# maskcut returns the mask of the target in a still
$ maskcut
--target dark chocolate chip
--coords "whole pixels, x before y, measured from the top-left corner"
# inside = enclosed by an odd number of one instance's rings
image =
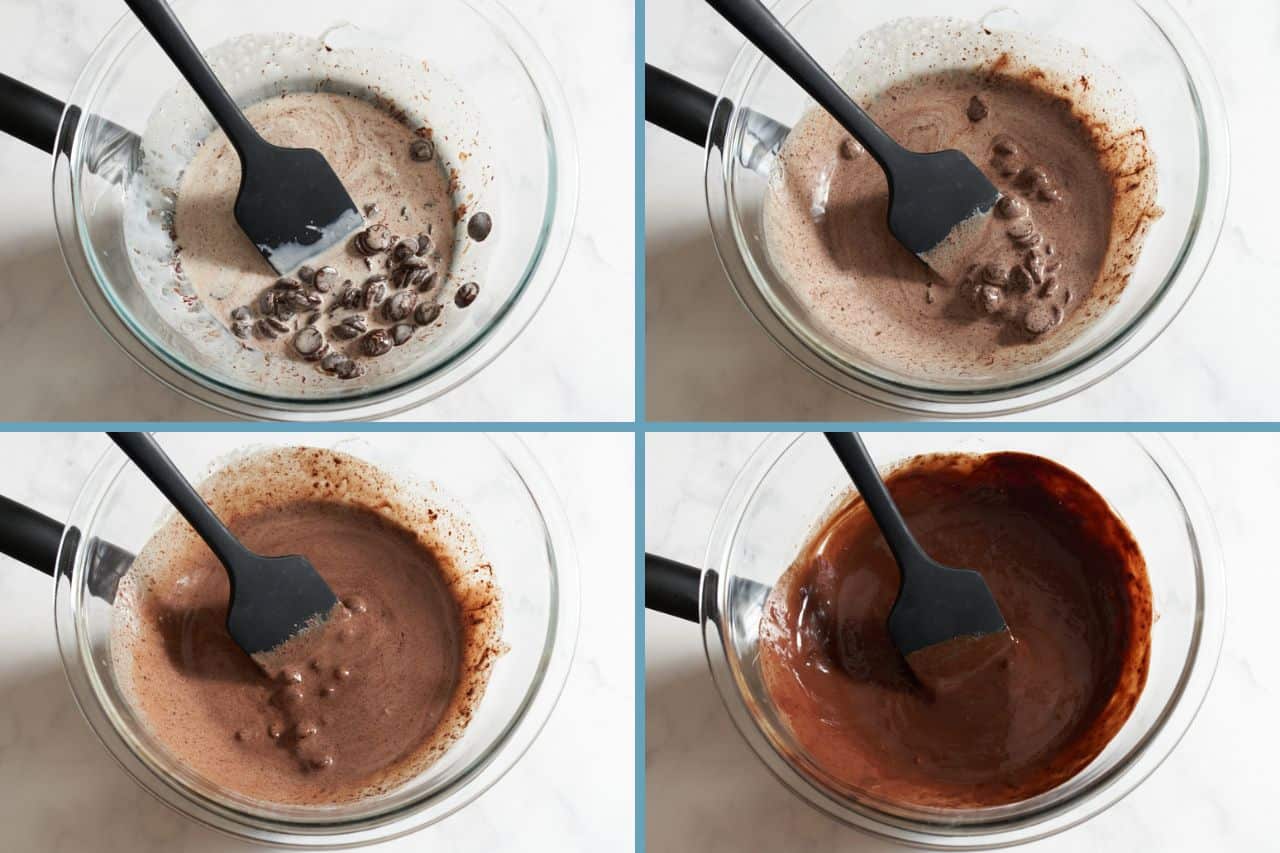
[[[990,285],[983,285],[978,290],[979,305],[986,314],[995,314],[1000,310],[1003,299],[1002,291],[998,287]]]
[[[1037,284],[1041,284],[1045,279],[1045,260],[1033,251],[1029,251],[1024,259],[1024,263],[1033,281]]]
[[[1015,240],[1023,240],[1029,238],[1035,229],[1034,223],[1029,216],[1013,220],[1007,227],[1006,233]]]
[[[984,284],[999,287],[1003,287],[1008,281],[1008,271],[997,264],[993,263],[988,263],[982,268],[981,277]]]
[[[343,353],[335,351],[331,351],[323,357],[320,365],[322,369],[328,372],[335,372],[340,364],[345,361],[350,361],[349,357]]]
[[[333,266],[325,266],[316,271],[313,277],[313,285],[318,292],[327,293],[338,283],[339,277],[338,271]]]
[[[417,239],[400,239],[393,247],[391,251],[391,255],[394,261],[398,263],[403,263],[410,258],[416,256],[420,247]]]
[[[1015,246],[1020,249],[1029,249],[1038,246],[1043,240],[1042,235],[1038,232],[1033,232],[1025,237],[1015,240]]]
[[[435,147],[433,142],[429,139],[420,137],[414,140],[411,144],[409,149],[410,157],[414,160],[420,162],[424,162],[432,160],[435,155]]]
[[[371,257],[387,250],[391,244],[391,235],[389,230],[385,225],[377,224],[356,235],[353,244],[358,253],[366,257]]]
[[[383,314],[388,321],[394,323],[404,320],[410,316],[417,304],[418,296],[414,290],[402,290],[397,292],[383,303]]]
[[[490,214],[483,212],[478,212],[469,219],[467,230],[470,237],[477,242],[482,242],[489,236],[492,230],[492,220]]]
[[[396,270],[393,274],[393,283],[398,288],[416,288],[424,293],[429,290],[435,285],[437,278],[437,271],[427,266],[414,266],[406,265]]]
[[[230,315],[232,320],[241,321],[252,319],[252,310],[247,306],[240,306],[233,310]]]
[[[1062,197],[1060,190],[1055,187],[1048,186],[1038,187],[1036,191],[1037,197],[1042,201],[1053,203],[1061,201]]]
[[[288,326],[273,317],[264,317],[258,321],[255,328],[258,334],[267,339],[275,339],[288,330]]]
[[[341,307],[348,309],[355,309],[360,307],[363,302],[363,288],[355,285],[351,280],[347,280],[344,284],[343,289],[339,297],[338,301]]]
[[[1021,149],[1017,142],[1010,136],[1006,134],[1000,134],[992,139],[992,150],[998,155],[1005,157],[1012,157],[1021,154]]]
[[[308,326],[297,333],[293,340],[293,345],[298,354],[309,359],[319,357],[326,345],[323,335],[320,330],[312,326]]]
[[[1025,202],[1021,199],[1014,195],[1003,195],[1000,199],[996,206],[996,212],[999,217],[1009,220],[1015,220],[1024,218],[1028,215],[1029,209]]]
[[[474,303],[478,296],[480,289],[478,283],[473,281],[462,285],[455,294],[455,304],[460,308],[465,308]]]
[[[315,276],[316,270],[312,267],[308,265],[304,265],[298,269],[297,274],[298,278],[303,282],[309,284],[313,282]]]
[[[391,336],[395,346],[400,346],[407,342],[413,337],[414,329],[412,325],[402,323],[398,324],[391,328]]]
[[[971,122],[978,122],[986,118],[989,113],[989,107],[975,94],[970,101],[966,112],[967,116]]]
[[[253,321],[241,320],[233,323],[231,327],[231,331],[237,338],[244,339],[250,338],[253,332],[254,326]]]
[[[362,315],[355,315],[345,319],[340,323],[331,327],[330,331],[337,337],[347,340],[352,340],[367,331],[367,325],[365,319]]]
[[[371,357],[378,357],[390,352],[394,345],[392,338],[389,332],[383,329],[379,329],[371,332],[362,339],[362,352]]]
[[[386,295],[387,289],[386,280],[385,276],[374,276],[367,281],[364,288],[364,292],[362,304],[365,309],[369,310],[382,302]]]
[[[414,321],[419,325],[425,326],[435,322],[442,312],[442,306],[437,303],[424,303],[418,305],[414,314]]]
[[[1015,289],[1022,292],[1026,292],[1030,291],[1034,284],[1032,277],[1025,267],[1021,266],[1016,266],[1010,270],[1009,277],[1010,285]]]
[[[1048,306],[1041,304],[1036,304],[1026,314],[1023,320],[1023,324],[1026,331],[1033,335],[1040,335],[1050,330],[1054,325],[1054,315]]]

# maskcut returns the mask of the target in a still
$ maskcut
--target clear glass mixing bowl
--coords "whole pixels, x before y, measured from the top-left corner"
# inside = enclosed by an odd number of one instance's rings
[[[835,793],[834,784],[794,738],[764,687],[756,647],[763,604],[770,589],[828,513],[849,493],[849,480],[820,433],[771,435],[747,462],[721,505],[706,552],[700,610],[706,651],[716,685],[736,725],[762,761],[792,791],[825,814],[875,835],[922,847],[977,850],[1022,843],[1055,834],[1096,815],[1136,788],[1169,754],[1191,723],[1207,692],[1219,657],[1225,622],[1225,577],[1217,534],[1204,499],[1179,457],[1161,436],[1108,433],[868,433],[863,438],[884,469],[919,453],[1023,451],[1055,460],[1084,477],[1128,524],[1145,555],[1154,599],[1150,668],[1147,683],[1130,718],[1097,758],[1068,782],[1032,799],[1000,807],[969,810],[926,809]]]
[[[419,487],[445,496],[464,511],[504,595],[504,639],[511,649],[495,664],[486,693],[462,737],[437,762],[397,789],[356,802],[324,807],[274,806],[254,803],[223,789],[178,763],[148,731],[125,699],[108,650],[116,582],[130,555],[141,548],[171,510],[153,485],[113,446],[95,466],[67,518],[55,575],[55,621],[60,652],[77,704],[110,754],[151,794],[200,823],[244,839],[291,847],[356,846],[385,840],[428,826],[467,805],[501,778],[526,751],[552,712],[568,675],[576,639],[579,610],[578,570],[568,523],[551,486],[529,451],[509,435],[434,434],[411,441],[397,433],[290,435],[172,433],[161,436],[161,444],[188,477],[198,482],[230,454],[256,447],[308,444],[349,453]]]
[[[96,320],[134,360],[167,385],[220,411],[249,418],[312,421],[382,417],[417,405],[456,387],[497,357],[531,321],[556,279],[571,238],[577,200],[577,157],[569,109],[550,67],[530,37],[497,0],[431,0],[409,11],[397,0],[368,0],[355,7],[339,0],[228,0],[210,3],[174,2],[177,14],[202,50],[249,33],[295,33],[316,38],[327,32],[343,47],[373,48],[422,60],[457,84],[482,126],[475,131],[490,148],[493,179],[485,191],[501,208],[494,236],[484,243],[483,299],[455,315],[429,340],[416,342],[413,361],[368,385],[336,383],[319,391],[286,395],[211,356],[194,342],[192,327],[156,310],[140,284],[124,237],[125,191],[140,163],[121,139],[120,128],[141,134],[154,107],[180,79],[177,70],[131,14],[123,16],[94,51],[67,100],[79,120],[63,119],[54,158],[53,195],[58,238],[72,279]]]
[[[822,328],[775,270],[764,242],[761,214],[776,146],[811,103],[786,75],[749,44],[739,53],[719,93],[708,146],[705,179],[707,202],[717,253],[739,297],[770,336],[803,367],[854,396],[901,411],[934,416],[979,417],[1030,409],[1076,393],[1110,375],[1145,349],[1175,318],[1200,282],[1218,242],[1225,215],[1229,186],[1229,144],[1225,108],[1209,63],[1185,23],[1164,0],[901,0],[891,3],[849,3],[842,0],[781,0],[772,11],[822,65],[833,69],[861,34],[903,17],[948,17],[981,22],[995,29],[1024,31],[1079,47],[1118,73],[1135,102],[1156,158],[1158,198],[1165,215],[1153,225],[1135,271],[1119,302],[1070,344],[1042,362],[1002,373],[961,380],[926,380],[877,364],[873,354],[851,350]]]

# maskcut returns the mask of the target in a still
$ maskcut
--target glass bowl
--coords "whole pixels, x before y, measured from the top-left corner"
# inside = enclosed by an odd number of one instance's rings
[[[749,44],[739,53],[721,89],[712,122],[705,174],[707,204],[718,255],[739,297],[768,334],[802,366],[853,396],[897,410],[929,416],[976,417],[1021,411],[1064,398],[1102,380],[1144,350],[1177,316],[1203,277],[1222,231],[1229,190],[1229,144],[1225,108],[1209,63],[1185,23],[1164,0],[1018,0],[997,4],[987,0],[900,0],[891,4],[849,3],[838,0],[780,0],[773,12],[822,65],[833,69],[861,34],[903,17],[947,17],[980,22],[994,29],[1023,31],[1079,47],[1118,74],[1137,106],[1137,119],[1145,129],[1156,160],[1158,202],[1165,215],[1153,224],[1136,268],[1119,301],[1068,345],[1037,363],[991,375],[962,379],[922,379],[876,363],[872,356],[845,347],[812,318],[775,269],[763,239],[762,209],[777,146],[811,103],[791,80]]]
[[[357,8],[337,0],[283,0],[271,3],[237,0],[214,4],[185,1],[173,5],[203,52],[250,33],[295,33],[356,51],[373,49],[420,64],[438,83],[430,102],[466,107],[426,109],[426,119],[439,127],[439,114],[464,114],[477,151],[461,151],[448,165],[476,178],[462,183],[461,195],[475,193],[498,225],[492,238],[456,254],[454,262],[477,266],[483,297],[463,312],[446,307],[446,322],[430,337],[387,357],[404,359],[366,383],[319,382],[284,391],[235,359],[249,356],[207,312],[181,304],[173,286],[160,287],[137,271],[126,236],[131,211],[127,191],[142,163],[120,128],[142,134],[154,109],[180,80],[177,70],[131,14],[120,19],[97,47],[72,90],[55,149],[53,184],[55,218],[60,243],[71,277],[96,320],[135,361],[167,385],[222,412],[249,418],[312,421],[383,417],[425,402],[459,385],[497,357],[530,322],[551,289],[568,249],[577,205],[577,156],[568,106],[549,66],[530,37],[496,0],[432,0],[411,12],[394,0],[368,0]],[[279,79],[281,89],[357,88],[322,69]],[[231,92],[243,106],[266,95],[266,84],[251,74],[228,74]]]
[[[796,742],[764,686],[757,656],[758,630],[766,594],[821,522],[850,491],[848,479],[821,434],[771,435],[749,459],[720,508],[707,550],[700,602],[704,641],[714,680],[736,726],[760,758],[787,787],[817,809],[849,825],[895,841],[939,849],[984,849],[1022,843],[1052,835],[1093,817],[1133,790],[1167,757],[1187,729],[1207,693],[1219,655],[1225,623],[1225,578],[1217,534],[1203,498],[1181,460],[1161,436],[1108,433],[1002,433],[981,435],[924,433],[868,433],[863,438],[884,468],[920,453],[1024,451],[1057,461],[1084,477],[1127,523],[1144,553],[1153,593],[1154,610],[1149,677],[1132,715],[1105,749],[1077,775],[1049,792],[1012,805],[968,810],[928,809],[838,794],[825,773]]]
[[[60,652],[77,704],[106,749],[148,792],[194,820],[242,839],[290,847],[348,847],[387,840],[427,826],[464,807],[500,779],[526,751],[550,715],[568,676],[577,633],[579,594],[577,566],[567,520],[548,481],[529,452],[515,437],[438,433],[410,443],[401,434],[313,435],[303,440],[287,435],[173,433],[161,437],[162,445],[187,476],[198,482],[234,453],[257,447],[305,444],[334,449],[363,459],[437,499],[469,521],[504,596],[503,638],[510,649],[493,667],[488,689],[463,735],[439,760],[395,790],[354,802],[328,806],[271,805],[247,801],[181,765],[151,736],[124,697],[108,650],[116,579],[171,510],[152,484],[113,446],[95,466],[67,518],[55,575],[55,621]]]

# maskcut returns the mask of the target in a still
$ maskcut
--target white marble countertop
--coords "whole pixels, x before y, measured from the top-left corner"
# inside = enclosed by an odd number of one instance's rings
[[[634,610],[625,604],[634,600],[634,442],[629,433],[523,435],[550,478],[568,514],[582,571],[582,611],[576,658],[560,702],[530,750],[503,779],[464,810],[421,832],[369,849],[381,851],[593,851],[630,849],[634,836]],[[257,850],[199,826],[153,799],[117,766],[77,711],[63,673],[54,637],[51,581],[39,573],[0,555],[0,600],[6,602],[0,637],[0,849],[16,851],[100,851],[104,853],[159,853],[176,850],[216,853]],[[13,434],[6,436],[7,461],[0,475],[0,493],[57,517],[69,509],[88,470],[109,444],[102,434]]]
[[[573,114],[580,156],[580,199],[575,236],[559,279],[534,321],[505,353],[469,382],[440,398],[402,415],[399,419],[432,421],[567,420],[632,420],[634,413],[634,203],[632,161],[634,133],[634,5],[628,0],[599,0],[586,6],[546,0],[518,0],[506,3],[535,38],[557,74]],[[55,238],[50,193],[51,157],[5,135],[0,140],[0,324],[0,363],[12,366],[0,375],[5,420],[136,421],[217,420],[218,414],[166,388],[139,368],[97,327],[69,281]],[[61,99],[67,94],[94,46],[125,9],[121,3],[54,0],[0,0],[0,70]]]
[[[1268,82],[1280,75],[1280,6],[1272,0],[1170,0],[1185,18],[1212,62],[1226,104],[1233,148],[1231,203],[1222,240],[1204,281],[1181,315],[1146,352],[1104,382],[1069,399],[1019,416],[1023,419],[1058,421],[1273,419],[1280,416],[1280,398],[1263,390],[1275,387],[1275,374],[1262,343],[1267,325],[1254,319],[1280,314],[1280,294],[1264,252],[1272,237],[1276,188],[1271,141],[1280,130]],[[735,297],[717,258],[707,222],[702,156],[688,143],[652,126],[646,128],[647,417],[651,420],[718,421],[883,420],[903,417],[842,394],[797,365],[767,337]],[[646,9],[646,60],[714,93],[744,40],[700,0],[649,0]]]
[[[1167,761],[1125,799],[1096,818],[1059,836],[1021,848],[1036,852],[1151,850],[1174,853],[1214,850],[1277,850],[1271,815],[1275,790],[1273,769],[1280,756],[1274,721],[1280,714],[1280,659],[1273,654],[1274,601],[1280,593],[1280,578],[1274,570],[1274,546],[1264,521],[1280,500],[1280,434],[1182,434],[1168,436],[1202,488],[1220,534],[1227,571],[1228,618],[1225,643],[1214,683],[1197,719]],[[819,814],[790,793],[769,773],[735,730],[711,680],[697,627],[652,611],[646,615],[646,823],[649,848],[666,852],[755,850],[883,852],[909,849],[872,839]],[[659,433],[646,436],[646,550],[691,564],[701,560],[716,512],[735,474],[763,437],[757,433]]]

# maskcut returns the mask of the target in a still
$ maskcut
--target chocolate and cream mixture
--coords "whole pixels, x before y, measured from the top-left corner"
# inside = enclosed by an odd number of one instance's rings
[[[1093,114],[1092,78],[1032,64],[993,34],[960,27],[952,37],[975,41],[974,55],[990,58],[953,68],[941,60],[925,70],[884,78],[893,82],[869,92],[864,81],[849,87],[874,120],[907,149],[924,152],[959,149],[984,172],[1004,196],[963,261],[959,280],[944,281],[895,240],[887,227],[888,187],[882,168],[824,110],[812,109],[795,127],[780,151],[764,206],[764,234],[770,260],[816,326],[835,346],[896,372],[927,379],[986,377],[1043,359],[1065,346],[1120,296],[1136,261],[1150,220],[1156,219],[1154,162],[1142,131]]]
[[[285,357],[315,362],[323,372],[347,380],[361,375],[363,359],[376,358],[429,332],[447,308],[466,309],[480,296],[478,282],[461,283],[447,304],[444,299],[454,247],[454,221],[467,217],[466,206],[454,206],[454,184],[439,163],[430,128],[411,129],[393,106],[328,92],[287,93],[249,106],[245,114],[266,140],[283,147],[319,149],[365,215],[365,228],[347,242],[313,259],[289,276],[278,277],[235,222],[234,205],[240,182],[240,160],[220,129],[203,142],[182,176],[174,212],[175,268],[190,284],[200,302],[248,346]],[[476,212],[467,219],[468,237],[478,242],[488,238],[494,224],[488,213]]]
[[[221,788],[251,800],[278,804],[323,805],[350,801],[393,789],[434,762],[459,738],[483,696],[493,664],[502,655],[500,595],[492,571],[457,520],[400,490],[390,477],[356,457],[321,449],[287,448],[248,455],[218,471],[199,488],[211,507],[249,548],[266,555],[304,553],[342,601],[305,656],[289,661],[270,678],[233,642],[225,626],[230,585],[224,568],[185,522],[174,516],[145,545],[119,588],[110,645],[111,659],[131,708],[160,746],[182,765]]]
[[[1125,524],[1087,482],[1066,468],[1036,455],[1003,452],[983,455],[941,454],[908,459],[887,477],[887,485],[913,534],[934,560],[980,571],[995,597],[1014,637],[1013,649],[980,663],[973,677],[953,679],[944,691],[924,688],[892,642],[886,624],[900,582],[896,563],[860,497],[847,498],[825,519],[769,595],[760,624],[760,666],[769,696],[801,749],[843,795],[919,807],[969,810],[1026,800],[1060,785],[1090,763],[1124,725],[1144,687],[1149,662],[1152,598],[1142,553]]]
[[[285,32],[249,33],[201,50],[219,78],[266,139],[277,144],[318,150],[334,169],[364,219],[358,232],[281,278],[259,254],[234,221],[233,207],[240,176],[239,158],[192,89],[178,78],[154,105],[141,134],[140,157],[124,194],[123,229],[136,288],[125,295],[135,318],[173,358],[222,383],[253,392],[297,398],[320,398],[358,394],[434,368],[463,349],[507,299],[508,280],[491,278],[506,250],[500,161],[468,89],[410,39],[368,41],[353,24],[339,24],[313,36]]]

